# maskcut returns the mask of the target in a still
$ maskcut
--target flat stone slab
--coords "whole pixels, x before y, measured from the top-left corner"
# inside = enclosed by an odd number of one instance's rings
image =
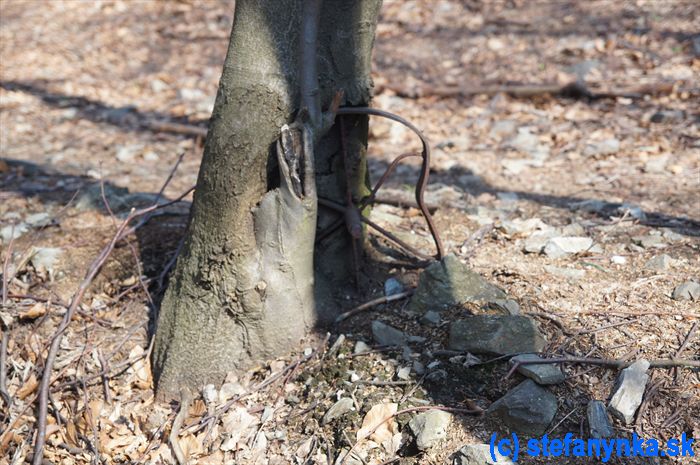
[[[510,430],[525,436],[533,437],[542,435],[547,429],[557,412],[557,400],[554,395],[531,380],[526,380],[507,393],[489,407],[487,414],[501,423]]]
[[[408,343],[409,338],[406,334],[399,330],[378,320],[372,322],[371,328],[373,337],[378,344],[385,346],[402,346]]]
[[[562,383],[567,377],[556,364],[529,364],[525,365],[519,365],[516,371],[533,380],[540,385],[549,385]],[[537,361],[543,359],[536,354],[521,354],[510,359],[510,363],[514,366],[517,362],[526,361]]]
[[[641,404],[645,390],[646,384],[649,378],[647,371],[649,367],[649,362],[644,359],[640,359],[621,372],[618,378],[614,392],[609,404],[608,408],[611,414],[628,424],[632,423],[636,411]]]
[[[605,404],[601,401],[597,400],[592,400],[588,403],[587,410],[587,417],[590,437],[600,439],[613,437],[615,433],[612,427]]]
[[[514,462],[508,457],[501,455],[497,450],[493,451],[497,461],[492,460],[489,444],[476,444],[474,445],[465,445],[454,454],[452,465],[514,465]]]
[[[518,353],[535,353],[540,352],[544,349],[546,341],[534,321],[525,316],[474,315],[453,322],[450,327],[449,342],[449,349],[474,353],[481,353],[502,355]]]
[[[426,450],[432,447],[447,436],[447,429],[452,419],[452,415],[445,411],[436,409],[425,412],[418,415],[411,419],[408,425],[416,439],[416,445],[419,450]]]
[[[453,255],[447,255],[442,261],[434,263],[425,269],[420,278],[418,286],[408,306],[409,311],[419,314],[424,314],[427,310],[442,311],[456,305],[466,302],[483,301],[506,299],[506,294],[503,290],[487,281],[477,273],[470,269]]]
[[[587,237],[573,236],[562,236],[549,239],[544,247],[544,253],[551,258],[560,258],[572,254],[584,252],[590,249],[593,244],[593,240]]]

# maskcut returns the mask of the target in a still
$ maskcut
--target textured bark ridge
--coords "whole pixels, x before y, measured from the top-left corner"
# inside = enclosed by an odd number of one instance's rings
[[[319,141],[305,125],[287,125],[296,118],[300,107],[299,71],[302,6],[301,0],[237,1],[233,30],[206,143],[185,243],[163,300],[157,322],[153,359],[159,396],[167,398],[183,388],[197,389],[208,382],[220,382],[226,374],[291,350],[317,321],[327,319],[329,288],[342,282],[343,273],[314,280],[314,246],[317,221],[329,222],[325,214],[317,211],[316,194],[344,202],[343,168],[337,125]],[[344,90],[347,104],[367,104],[370,94],[369,62],[380,1],[374,0],[357,1],[325,0],[321,14],[318,55],[321,104],[326,108],[337,90]],[[342,253],[347,247],[345,234],[336,234],[316,254],[317,268],[320,259],[327,268],[351,269],[350,257]],[[365,178],[364,160],[367,135],[367,119],[351,119],[348,142],[357,161],[352,180]],[[359,191],[364,181],[355,184]]]

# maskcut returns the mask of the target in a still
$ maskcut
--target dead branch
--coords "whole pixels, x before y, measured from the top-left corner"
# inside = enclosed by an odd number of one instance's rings
[[[189,391],[184,388],[181,392],[181,398],[179,410],[173,422],[169,437],[169,442],[172,448],[174,454],[179,465],[187,465],[187,458],[182,450],[178,441],[178,436],[185,418],[186,418],[191,400],[191,395]]]
[[[394,301],[409,297],[413,294],[413,290],[409,290],[388,296],[383,296],[369,301],[354,308],[339,315],[335,320],[336,324],[341,322],[357,314],[367,310],[377,305]]]
[[[157,132],[163,132],[194,136],[203,138],[207,137],[208,129],[203,127],[189,124],[185,124],[166,121],[148,120],[143,122],[143,126],[152,131]]]
[[[536,360],[525,360],[515,362],[513,366],[506,375],[504,379],[508,378],[516,371],[519,366],[535,364],[556,364],[560,363],[567,364],[583,364],[608,366],[620,369],[630,366],[633,362],[620,359],[607,359],[580,357],[561,357],[555,358]],[[677,367],[700,368],[700,360],[676,359],[657,359],[649,361],[649,368],[670,368]]]
[[[38,396],[39,401],[37,423],[37,433],[34,446],[32,465],[42,465],[43,451],[46,439],[46,434],[49,394],[52,370],[62,338],[81,302],[84,295],[94,279],[111,254],[118,242],[136,230],[136,227],[128,228],[129,223],[136,218],[140,217],[158,209],[179,201],[192,191],[191,188],[175,200],[161,204],[157,204],[138,210],[133,209],[118,228],[111,240],[101,251],[91,264],[84,279],[73,296],[61,322],[55,331],[51,339],[51,344],[44,365]]]
[[[3,328],[2,335],[2,340],[0,344],[0,394],[8,410],[12,403],[12,397],[8,394],[6,378],[7,376],[7,351],[9,339],[9,330]]]

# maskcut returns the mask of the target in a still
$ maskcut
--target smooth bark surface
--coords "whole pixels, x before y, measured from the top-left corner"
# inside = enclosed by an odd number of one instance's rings
[[[346,235],[342,230],[316,249],[316,262],[325,279],[314,279],[314,247],[316,226],[333,220],[330,212],[317,212],[316,194],[343,202],[345,186],[337,123],[315,147],[315,166],[309,156],[302,158],[297,174],[306,175],[301,191],[294,187],[294,172],[276,148],[283,126],[293,121],[299,109],[302,2],[298,0],[237,1],[233,30],[208,135],[185,243],[163,301],[157,323],[153,360],[159,395],[170,396],[183,387],[196,389],[208,382],[220,382],[226,374],[291,350],[318,320],[331,320],[335,313],[329,299],[351,265]],[[321,11],[318,50],[318,68],[321,105],[326,109],[337,90],[344,90],[344,105],[366,105],[370,99],[370,56],[380,1],[370,0],[351,2],[325,0]],[[347,143],[354,161],[351,179],[354,191],[359,194],[364,185],[367,118],[347,118]],[[287,147],[304,145],[303,134],[293,129],[287,132]]]

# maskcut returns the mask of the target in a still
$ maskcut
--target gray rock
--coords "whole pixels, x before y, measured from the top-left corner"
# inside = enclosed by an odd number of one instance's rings
[[[482,307],[485,310],[494,310],[498,311],[503,314],[508,315],[521,315],[520,307],[517,301],[510,299],[497,299],[485,303]]]
[[[384,290],[385,296],[389,296],[398,294],[404,291],[404,286],[400,281],[395,278],[390,278],[385,281],[384,286]]]
[[[426,268],[420,278],[418,286],[408,306],[409,311],[420,314],[428,310],[441,311],[460,303],[483,300],[506,299],[506,293],[501,289],[490,283],[462,263],[453,255],[447,255],[442,261],[432,264]]]
[[[675,300],[691,300],[696,301],[700,300],[700,284],[694,281],[686,281],[675,288],[672,294],[672,298]]]
[[[441,318],[439,313],[434,311],[428,311],[420,318],[420,322],[425,325],[430,326],[437,326],[441,323]]]
[[[632,238],[633,243],[639,246],[646,248],[665,248],[667,245],[661,236],[657,235],[649,235],[645,236],[636,236]]]
[[[656,271],[663,271],[671,268],[676,261],[666,254],[662,254],[654,257],[645,263],[644,268],[646,269]]]
[[[325,425],[331,421],[344,415],[354,410],[354,403],[352,398],[346,397],[340,399],[332,405],[324,415],[322,419],[322,424]]]
[[[563,227],[562,230],[562,234],[565,236],[583,236],[586,232],[584,228],[581,224],[575,222],[570,224]]]
[[[0,241],[3,243],[9,243],[11,240],[19,238],[19,237],[30,229],[29,225],[23,222],[18,224],[5,226],[0,229]]]
[[[502,120],[494,123],[489,133],[490,138],[499,139],[508,136],[514,133],[516,129],[516,122],[512,120]]]
[[[45,270],[52,274],[55,270],[56,265],[64,251],[60,248],[35,248],[35,251],[31,259],[32,264],[36,270]]]
[[[507,393],[503,397],[492,404],[487,411],[489,415],[499,421],[510,430],[522,435],[539,436],[544,433],[557,412],[557,400],[555,396],[531,380],[526,380]]]
[[[574,280],[582,279],[585,275],[585,270],[581,270],[572,268],[560,267],[549,265],[545,265],[544,268],[547,273],[564,278]]]
[[[662,233],[662,237],[672,242],[674,242],[679,241],[684,239],[684,236],[670,229],[664,229]]]
[[[482,353],[502,355],[517,353],[534,353],[542,351],[546,342],[536,325],[529,317],[521,316],[473,315],[454,322],[450,325],[449,348],[455,350],[474,353]]]
[[[615,433],[613,429],[604,402],[597,400],[592,400],[588,403],[587,410],[587,417],[589,428],[590,437],[599,439],[613,437]]]
[[[538,254],[542,252],[545,246],[550,239],[557,236],[558,232],[553,229],[549,230],[539,231],[534,233],[524,241],[523,246],[523,251],[527,253],[534,253]]]
[[[685,112],[681,110],[660,110],[653,114],[649,120],[653,123],[670,123],[683,121],[685,118]]]
[[[399,330],[391,326],[385,324],[377,320],[374,320],[371,327],[373,337],[378,344],[388,346],[403,346],[408,342],[408,338],[406,334]]]
[[[621,372],[616,384],[615,391],[609,403],[608,407],[612,415],[629,424],[633,421],[635,412],[641,404],[647,381],[649,377],[646,373],[649,367],[649,362],[644,359],[640,359]]]
[[[402,367],[397,370],[396,375],[398,379],[403,380],[408,380],[410,379],[411,367]]]
[[[619,208],[618,206],[618,212],[623,215],[627,215],[630,217],[637,219],[641,221],[646,220],[647,216],[641,207],[636,205],[627,203],[623,203]]]
[[[359,340],[355,342],[355,344],[353,353],[356,354],[368,352],[371,350],[371,347],[364,342]]]
[[[589,250],[593,244],[593,240],[587,237],[571,236],[563,236],[559,237],[555,237],[548,240],[544,248],[544,253],[551,258],[561,258],[571,254],[579,253]]]
[[[416,439],[416,445],[419,450],[426,450],[432,447],[438,442],[446,437],[447,433],[447,429],[451,421],[452,415],[445,411],[435,409],[417,415],[411,419],[408,425]]]
[[[466,445],[454,454],[452,465],[515,465],[510,458],[502,455],[496,450],[494,450],[496,461],[491,457],[490,446],[489,444],[478,444],[474,445]]]
[[[566,378],[564,374],[556,364],[528,364],[526,365],[519,365],[517,371],[523,375],[533,380],[541,385],[561,384]],[[532,361],[541,360],[543,359],[536,354],[521,354],[510,359],[510,363],[514,366],[517,362],[526,361]]]
[[[51,219],[50,215],[46,212],[41,212],[29,215],[28,215],[25,220],[27,224],[35,228],[45,226],[51,223]]]
[[[620,141],[615,138],[611,138],[600,141],[595,142],[591,142],[586,145],[583,150],[583,156],[589,157],[607,155],[613,154],[618,152],[620,148]]]

